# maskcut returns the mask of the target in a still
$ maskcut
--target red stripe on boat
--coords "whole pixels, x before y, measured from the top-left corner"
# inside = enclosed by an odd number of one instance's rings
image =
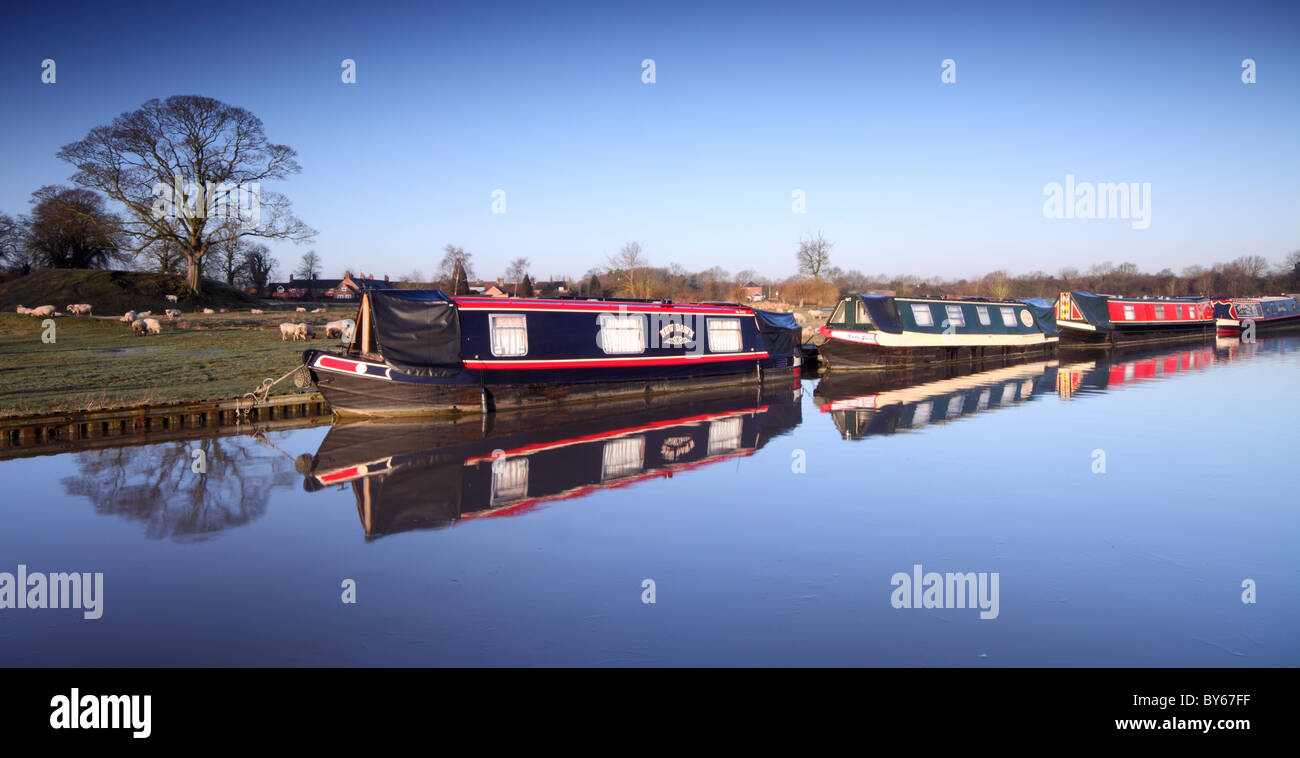
[[[353,372],[355,373],[358,363],[353,361],[347,361],[341,360],[327,356],[321,356],[318,361],[318,365],[322,367]]]
[[[565,359],[543,360],[464,360],[464,366],[469,369],[491,369],[500,370],[523,369],[557,369],[599,367],[622,367],[678,365],[761,359],[769,357],[767,352],[754,352],[722,355],[707,355],[696,357],[674,356],[639,358]]]

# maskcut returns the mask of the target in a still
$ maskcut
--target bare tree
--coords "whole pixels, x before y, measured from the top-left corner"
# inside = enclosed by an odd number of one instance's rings
[[[0,214],[0,266],[25,274],[30,272],[34,263],[32,254],[29,249],[27,236],[28,220],[23,217],[13,217],[6,214]]]
[[[830,254],[833,244],[825,240],[820,230],[815,237],[811,236],[806,240],[801,239],[797,253],[798,270],[800,274],[810,277],[820,283],[823,270],[829,266]]]
[[[505,280],[515,285],[516,294],[523,278],[527,275],[529,266],[529,259],[523,257],[512,260],[505,272]]]
[[[136,110],[119,115],[109,125],[93,127],[85,138],[62,147],[57,156],[78,168],[72,179],[79,185],[100,191],[127,209],[117,229],[133,237],[136,251],[163,240],[170,240],[184,252],[187,262],[187,283],[192,293],[200,291],[202,258],[228,235],[304,241],[316,233],[292,215],[288,198],[261,187],[262,182],[285,179],[300,171],[293,148],[267,141],[261,120],[247,110],[205,97],[188,95],[149,100]],[[241,223],[227,223],[236,217]]]
[[[639,242],[633,241],[624,245],[617,255],[609,257],[609,263],[618,287],[628,298],[649,298],[648,278],[645,271],[647,262]]]
[[[445,254],[439,265],[438,274],[439,280],[446,285],[451,294],[465,294],[469,292],[468,283],[474,276],[471,262],[472,254],[466,252],[460,247],[448,243],[444,248]]]
[[[322,263],[319,255],[314,250],[310,250],[303,254],[298,267],[294,273],[301,278],[309,280],[315,280],[321,275],[322,269]]]
[[[257,291],[258,295],[265,296],[268,282],[278,267],[278,262],[271,255],[269,249],[265,244],[257,243],[251,243],[244,253],[244,261],[246,274],[249,282]]]

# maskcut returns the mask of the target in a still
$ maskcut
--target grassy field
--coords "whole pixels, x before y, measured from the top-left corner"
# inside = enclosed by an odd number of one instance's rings
[[[0,417],[53,411],[101,409],[183,400],[197,401],[238,397],[258,387],[264,378],[276,379],[298,365],[303,348],[337,346],[338,340],[281,341],[278,325],[286,320],[320,325],[332,320],[355,317],[355,306],[329,309],[327,313],[311,314],[280,310],[257,316],[246,311],[221,314],[188,314],[172,322],[160,317],[162,335],[135,336],[129,325],[108,317],[60,317],[55,319],[55,343],[42,343],[42,319],[10,313],[0,314]],[[293,391],[292,378],[276,386],[275,393]]]
[[[145,272],[98,270],[51,269],[38,271],[0,283],[0,311],[13,313],[17,304],[32,307],[49,304],[62,313],[69,303],[90,303],[97,315],[121,315],[127,310],[150,310],[160,314],[166,307],[175,307],[186,312],[202,310],[203,307],[241,309],[260,306],[255,298],[219,282],[204,280],[204,293],[197,295],[189,294],[181,277]],[[177,295],[178,303],[174,305],[166,299],[166,295]]]

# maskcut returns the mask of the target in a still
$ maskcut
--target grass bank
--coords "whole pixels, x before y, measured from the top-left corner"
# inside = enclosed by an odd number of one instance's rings
[[[56,317],[54,343],[42,343],[42,319],[9,313],[0,314],[0,417],[59,411],[94,410],[176,401],[196,401],[234,398],[256,388],[264,378],[278,378],[298,365],[304,346],[335,346],[338,340],[281,341],[278,324],[293,321],[317,324],[355,316],[355,307],[339,307],[318,315],[276,311],[262,315],[234,312],[223,314],[189,314],[173,322],[161,318],[162,335],[136,336],[128,325],[107,317]],[[293,391],[291,379],[277,385],[275,394]]]

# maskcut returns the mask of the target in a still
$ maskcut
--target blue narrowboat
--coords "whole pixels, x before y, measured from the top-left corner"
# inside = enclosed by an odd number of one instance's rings
[[[1219,336],[1240,336],[1253,330],[1255,334],[1300,327],[1300,298],[1293,296],[1217,299],[1213,301],[1216,330]]]
[[[678,304],[667,301],[454,297],[437,290],[374,290],[363,293],[351,341],[345,351],[306,350],[303,363],[333,411],[340,415],[382,415],[494,410],[747,383],[789,382],[801,372],[800,330],[791,314],[759,311],[734,303]]]
[[[1214,335],[1214,312],[1208,298],[1130,298],[1079,291],[1060,292],[1056,305],[1056,324],[1060,329],[1062,349],[1093,348],[1109,349],[1117,346],[1176,341],[1205,340]]]
[[[1017,358],[1054,351],[1058,338],[1050,304],[1040,301],[957,299],[858,294],[840,300],[827,323],[817,330],[825,339],[818,352],[829,369],[891,369],[959,362]]]

